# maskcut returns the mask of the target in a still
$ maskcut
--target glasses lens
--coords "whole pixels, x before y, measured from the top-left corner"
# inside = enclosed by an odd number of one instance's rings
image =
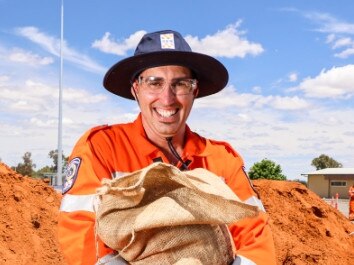
[[[165,80],[162,78],[152,77],[148,77],[144,79],[144,82],[147,88],[153,93],[161,93],[165,85]]]
[[[185,95],[190,93],[193,89],[193,80],[191,79],[181,79],[172,84],[171,85],[173,89],[175,94],[178,95]]]
[[[172,91],[175,95],[185,95],[190,94],[196,87],[196,83],[198,82],[194,79],[182,78],[174,81],[169,85],[171,87]],[[167,83],[165,79],[151,76],[145,77],[140,76],[141,77],[138,78],[139,84],[143,84],[148,91],[149,92],[154,94],[158,94],[162,92],[164,90],[166,83]]]

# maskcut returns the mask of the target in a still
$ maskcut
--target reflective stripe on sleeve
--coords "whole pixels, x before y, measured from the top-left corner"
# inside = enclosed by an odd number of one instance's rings
[[[118,255],[120,254],[114,253],[110,253],[100,259],[95,265],[99,265],[103,264],[108,265],[128,265],[128,264],[123,258]]]
[[[97,196],[93,194],[85,195],[75,195],[68,194],[64,195],[61,202],[60,211],[65,212],[86,211],[90,212],[94,212],[94,202],[96,197]]]
[[[233,265],[256,265],[256,263],[255,263],[249,259],[243,256],[239,255],[238,255],[232,264]]]
[[[264,207],[261,201],[257,197],[253,196],[248,199],[242,202],[253,206],[257,206],[261,211],[266,212]]]
[[[123,172],[115,171],[117,172],[113,172],[112,175],[111,173],[112,179],[119,178],[120,178],[125,175],[129,173],[127,172]]]

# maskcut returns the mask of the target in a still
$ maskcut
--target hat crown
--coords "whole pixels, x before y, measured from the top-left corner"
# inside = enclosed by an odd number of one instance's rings
[[[137,47],[135,51],[134,56],[148,53],[159,52],[163,52],[165,51],[170,52],[177,51],[190,52],[192,51],[190,47],[183,37],[178,32],[170,30],[161,31],[150,33],[145,34],[142,38]]]

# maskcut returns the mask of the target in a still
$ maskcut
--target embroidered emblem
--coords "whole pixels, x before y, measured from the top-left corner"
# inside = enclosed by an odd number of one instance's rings
[[[71,160],[66,169],[65,176],[64,184],[63,189],[63,194],[70,190],[74,184],[77,177],[79,168],[81,163],[81,158],[76,157]]]
[[[160,35],[161,47],[163,49],[175,49],[174,36],[174,34],[173,33],[169,33],[167,34],[162,34]]]

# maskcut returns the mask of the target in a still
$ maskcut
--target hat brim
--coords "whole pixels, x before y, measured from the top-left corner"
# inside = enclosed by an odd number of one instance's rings
[[[226,86],[228,81],[228,73],[225,67],[217,60],[210,56],[203,54],[193,52],[173,51],[166,51],[162,52],[154,52],[133,56],[122,60],[111,67],[107,72],[104,78],[103,83],[104,87],[109,91],[119,96],[129,99],[134,99],[131,93],[131,79],[140,72],[148,68],[169,65],[177,65],[184,66],[192,70],[196,76],[198,83],[199,92],[197,98],[204,97],[218,92]]]

